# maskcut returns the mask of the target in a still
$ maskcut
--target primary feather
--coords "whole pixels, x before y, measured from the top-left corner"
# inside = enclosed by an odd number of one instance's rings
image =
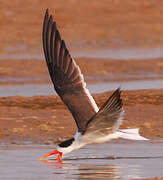
[[[51,15],[50,17],[47,9],[45,16],[43,26],[43,47],[46,61],[52,82],[56,91],[68,108],[73,116],[76,122],[79,132],[85,131],[86,125],[88,121],[98,110],[98,108],[93,98],[86,87],[86,82],[85,84],[83,76],[81,73],[80,69],[70,55],[68,50],[66,47],[64,40],[62,40],[59,32],[56,25]]]

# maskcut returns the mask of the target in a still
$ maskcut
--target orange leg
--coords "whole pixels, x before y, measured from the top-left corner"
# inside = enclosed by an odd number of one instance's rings
[[[62,162],[61,157],[62,159],[62,153],[60,151],[59,154],[56,160],[60,163]]]

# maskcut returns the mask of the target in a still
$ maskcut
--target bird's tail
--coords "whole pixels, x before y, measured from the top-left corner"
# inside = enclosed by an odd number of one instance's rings
[[[120,129],[116,132],[118,136],[119,137],[124,139],[135,140],[150,140],[146,138],[145,138],[139,134],[139,128],[135,128],[137,129]]]

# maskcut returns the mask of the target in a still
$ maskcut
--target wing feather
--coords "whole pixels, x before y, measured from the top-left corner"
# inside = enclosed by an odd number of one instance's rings
[[[57,23],[53,22],[52,27],[51,34],[50,38],[51,36],[50,41],[50,49],[51,57],[53,60],[54,56],[54,48],[55,36],[56,28],[56,24]],[[53,33],[54,35],[53,37],[52,35]]]
[[[123,118],[123,114],[124,114],[122,101],[120,97],[120,93],[121,93],[120,89],[118,88],[109,98],[100,109],[98,113],[88,121],[86,130],[84,134],[84,135],[88,142],[89,141],[94,141],[94,139],[103,137],[108,135],[117,131],[119,127],[122,122]]]
[[[56,91],[60,97],[67,106],[74,118],[76,122],[79,132],[85,131],[86,125],[88,121],[91,117],[95,115],[98,110],[98,108],[94,100],[86,87],[83,76],[81,73],[80,69],[75,62],[71,57],[67,48],[66,47],[64,40],[61,40],[61,37],[56,25],[56,24],[53,20],[52,16],[49,17],[48,9],[45,14],[43,26],[43,47],[46,61],[52,82]]]

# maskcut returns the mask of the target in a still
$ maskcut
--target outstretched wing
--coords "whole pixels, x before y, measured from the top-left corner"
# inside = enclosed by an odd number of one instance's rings
[[[108,135],[118,130],[119,127],[122,122],[123,118],[123,112],[124,114],[123,108],[122,101],[120,97],[120,93],[121,93],[120,89],[118,88],[109,98],[104,104],[94,117],[93,117],[88,121],[86,130],[84,134],[85,137],[88,138],[87,141],[91,141],[97,138],[100,138]]]
[[[99,110],[93,98],[90,94],[87,88],[80,70],[78,66],[75,62],[71,57],[67,48],[66,47],[64,40],[61,39],[60,34],[58,30],[55,22],[53,20],[51,15],[50,17],[47,9],[45,16],[43,26],[43,47],[46,61],[52,82],[56,91],[63,101],[67,106],[74,118],[76,122],[79,132],[83,132],[89,119]]]

